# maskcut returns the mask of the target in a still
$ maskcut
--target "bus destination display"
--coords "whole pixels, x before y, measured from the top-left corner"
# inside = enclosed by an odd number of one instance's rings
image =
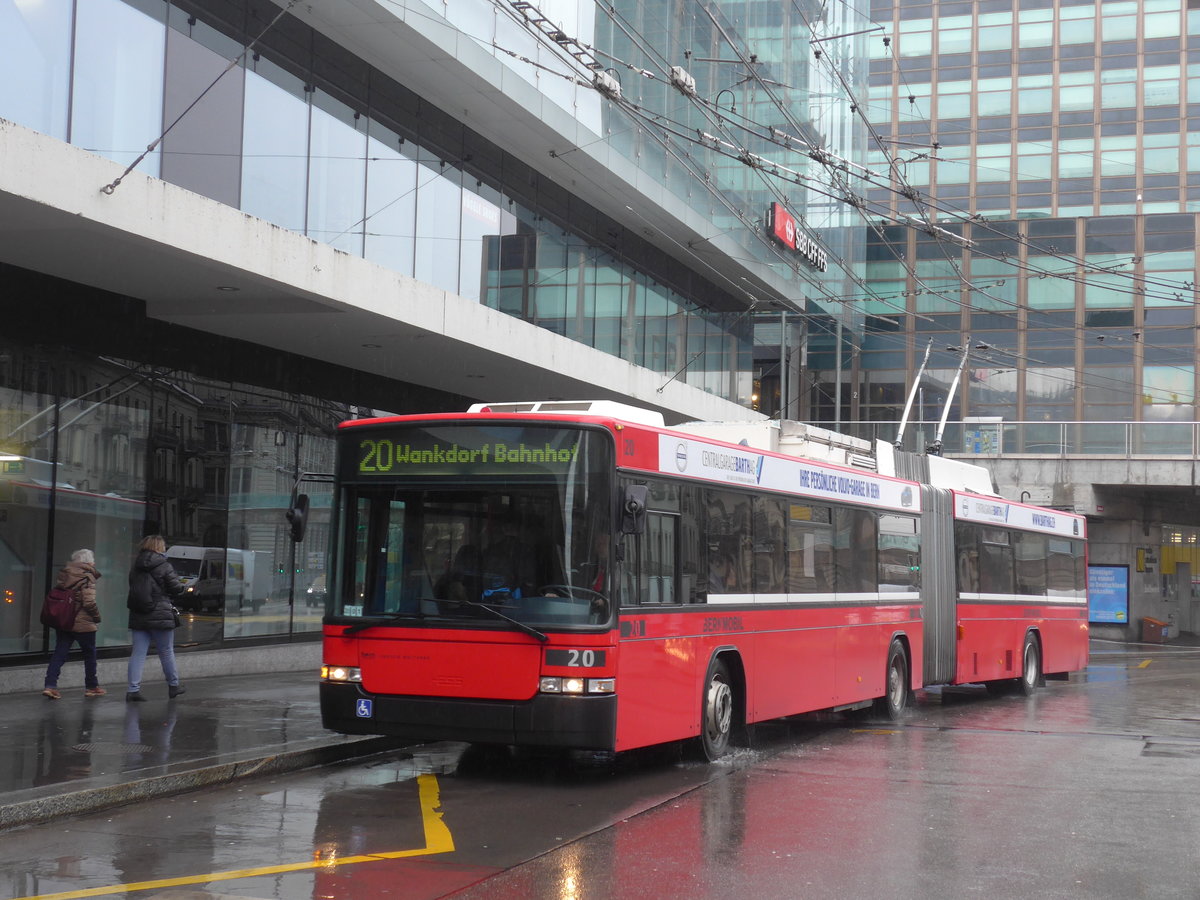
[[[343,447],[343,469],[346,476],[353,478],[400,476],[444,476],[494,474],[563,473],[577,464],[585,437],[580,431],[556,429],[494,429],[464,428],[431,430],[407,429],[347,435]]]

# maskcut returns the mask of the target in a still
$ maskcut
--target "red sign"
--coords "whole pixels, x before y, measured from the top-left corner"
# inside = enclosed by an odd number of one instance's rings
[[[801,231],[793,215],[780,203],[774,201],[768,209],[767,226],[773,238],[789,249],[800,253],[812,267],[825,272],[828,266],[826,252],[818,245],[816,241]]]
[[[782,204],[776,202],[771,204],[768,215],[768,226],[771,230],[773,237],[789,249],[796,249],[796,239],[797,229],[795,219]]]

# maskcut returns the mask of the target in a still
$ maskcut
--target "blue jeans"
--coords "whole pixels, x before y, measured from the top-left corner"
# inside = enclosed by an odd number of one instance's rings
[[[96,632],[68,632],[56,630],[56,643],[47,670],[44,684],[44,688],[56,688],[60,672],[68,657],[72,644],[78,641],[83,657],[85,669],[85,684],[88,689],[98,687],[97,665]]]
[[[150,643],[153,642],[159,657],[164,676],[170,686],[178,686],[179,679],[176,667],[173,644],[174,631],[170,629],[156,629],[152,630],[132,630],[132,650],[128,665],[128,692],[133,693],[138,692]]]

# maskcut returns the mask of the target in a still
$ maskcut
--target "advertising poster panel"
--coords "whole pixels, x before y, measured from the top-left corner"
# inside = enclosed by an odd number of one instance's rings
[[[1129,624],[1129,567],[1125,565],[1088,565],[1089,622],[1101,624]]]

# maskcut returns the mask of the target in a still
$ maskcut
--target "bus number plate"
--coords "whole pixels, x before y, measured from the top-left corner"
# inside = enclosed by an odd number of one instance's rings
[[[606,663],[606,651],[589,649],[548,649],[545,653],[545,661],[547,666],[578,667],[588,668],[603,667]]]

